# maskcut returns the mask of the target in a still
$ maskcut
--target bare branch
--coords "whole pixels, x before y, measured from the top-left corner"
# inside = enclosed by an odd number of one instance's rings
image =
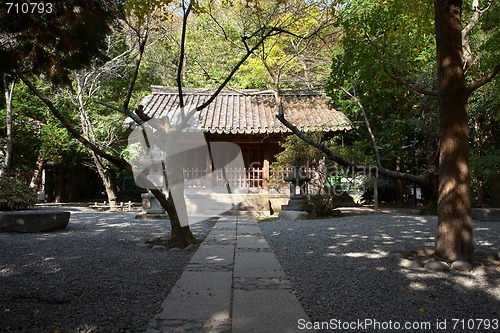
[[[138,57],[136,61],[134,70],[133,75],[130,81],[129,88],[128,86],[127,94],[123,102],[123,107],[122,105],[123,110],[128,110],[134,87],[135,87],[135,83],[137,79],[140,66],[145,49],[148,38],[148,32],[146,32],[144,37],[139,46],[139,52]],[[140,36],[139,34],[139,38],[140,40]]]
[[[484,13],[490,8],[491,4],[490,2],[485,9],[481,10],[479,8],[479,1],[475,0],[473,5],[474,12],[470,21],[463,29],[461,33],[462,34],[463,56],[463,62],[464,60],[463,68],[465,73],[472,67],[475,61],[470,45],[469,39],[468,37],[470,33]]]
[[[268,32],[263,35],[254,46],[247,51],[233,68],[229,74],[219,86],[210,98],[201,105],[196,108],[197,111],[200,111],[207,107],[217,96],[221,92],[241,66],[260,46],[275,30],[272,27]]]
[[[183,17],[181,37],[180,46],[180,51],[176,81],[177,81],[179,96],[179,105],[182,109],[184,107],[184,103],[182,87],[182,81],[183,67],[185,59],[185,47],[186,41],[187,23],[188,17],[192,7],[192,2],[189,2],[187,9],[184,10]],[[182,110],[181,115],[184,119],[185,114]],[[184,8],[184,1],[183,3],[183,10]]]
[[[123,114],[129,117],[130,118],[140,126],[144,126],[145,125],[145,121],[137,115],[137,112],[131,112],[127,109],[121,109],[109,103],[103,101],[97,100],[95,100],[96,103],[104,106]],[[140,104],[136,110],[140,110],[142,107]]]
[[[342,90],[356,102],[358,106],[361,110],[364,116],[366,126],[367,126],[368,131],[371,138],[375,153],[376,157],[377,166],[382,169],[382,167],[379,150],[378,146],[369,121],[364,107],[360,100],[355,96],[353,95],[343,87],[341,87]]]

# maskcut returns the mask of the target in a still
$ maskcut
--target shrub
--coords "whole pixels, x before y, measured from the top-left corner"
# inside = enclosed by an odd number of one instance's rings
[[[315,210],[318,216],[322,217],[329,216],[339,216],[340,211],[336,208],[343,207],[348,207],[359,206],[355,204],[351,196],[347,192],[343,192],[339,195],[330,194],[326,193],[313,195],[310,195],[308,199],[309,203],[311,203],[315,206]]]
[[[32,206],[36,203],[37,198],[35,193],[30,189],[28,185],[21,181],[17,179],[13,178],[0,178],[0,211],[22,210],[28,208]]]

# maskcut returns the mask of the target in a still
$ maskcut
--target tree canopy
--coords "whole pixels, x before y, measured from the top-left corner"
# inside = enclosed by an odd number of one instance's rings
[[[15,70],[20,71],[28,71],[35,74],[43,73],[53,80],[66,80],[69,70],[81,68],[96,59],[103,59],[106,45],[105,38],[110,33],[110,26],[117,15],[117,6],[111,2],[102,0],[65,0],[51,3],[51,7],[40,10],[30,10],[26,13],[21,12],[17,9],[6,5],[0,6],[0,30],[2,34],[0,46],[0,74],[11,73]]]

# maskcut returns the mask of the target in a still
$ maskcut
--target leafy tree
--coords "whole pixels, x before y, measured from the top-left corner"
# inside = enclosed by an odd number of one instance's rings
[[[14,8],[6,5],[0,7],[0,29],[3,35],[3,41],[0,46],[0,58],[5,60],[0,63],[0,74],[11,73],[15,71],[29,71],[36,74],[43,73],[55,81],[65,80],[70,70],[80,68],[95,58],[102,58],[105,47],[105,37],[110,31],[109,24],[116,14],[115,6],[111,2],[100,0],[64,0],[50,3],[50,10],[36,11],[32,13],[16,13]]]
[[[215,93],[192,112],[198,112],[207,107],[230,81],[244,62],[269,38],[286,32],[286,25],[282,22],[273,22],[275,15],[286,11],[287,5],[282,1],[266,1],[266,13],[261,12],[260,8],[244,7],[250,4],[245,1],[236,1],[226,6],[230,8],[235,5],[246,9],[246,13],[258,16],[261,24],[257,27],[252,26],[247,20],[243,20],[239,30],[238,42],[240,51],[232,67],[221,80]],[[24,72],[30,63],[26,53],[19,53],[15,63],[8,69],[14,72],[28,87],[33,94],[41,100],[68,131],[71,135],[96,154],[128,172],[133,172],[130,164],[118,155],[106,151],[89,141],[74,125],[71,118],[62,113],[59,106],[38,89]],[[99,39],[100,43],[90,43],[109,33],[107,15],[97,15],[92,20],[99,19],[103,26],[89,24],[92,28],[99,29],[99,33],[92,36],[86,35],[84,30],[82,35],[78,35],[79,41],[76,49],[68,50],[65,44],[59,45],[59,38],[48,39],[44,45],[48,48],[52,47],[58,51],[62,58],[72,59],[72,55],[84,53],[88,54],[92,53],[96,58],[102,58],[103,54],[101,47],[104,43]],[[184,107],[182,88],[184,84],[184,73],[186,60],[187,32],[190,13],[203,13],[202,2],[194,2],[186,3],[182,2],[180,6],[175,7],[174,15],[180,15],[182,22],[178,47],[179,51],[175,78],[180,94],[180,108]],[[137,52],[134,69],[122,104],[117,107],[103,101],[101,103],[130,117],[142,127],[144,120],[135,113],[131,112],[129,107],[137,80],[148,37],[147,32],[137,45]],[[151,190],[171,218],[172,236],[177,242],[178,246],[183,247],[196,241],[193,236],[188,226],[182,227],[179,222],[179,218],[173,204],[158,190]],[[77,66],[71,62],[54,61],[56,70],[42,66],[44,62],[36,58],[31,63],[32,67],[38,66],[40,72],[48,72],[48,76],[53,78],[60,77],[64,79],[68,77],[68,71],[88,66],[92,57],[87,58],[82,57]],[[79,16],[80,11],[70,6],[74,3],[70,1],[65,3],[73,20],[64,22],[72,32],[72,24],[79,26],[86,19]],[[154,8],[158,5],[161,15],[171,7],[168,1],[151,1],[145,2]],[[47,28],[36,24],[30,32],[34,36],[44,35],[44,31],[37,28]],[[19,45],[28,33],[25,26],[18,28],[20,38],[19,44],[11,43],[11,45]],[[133,5],[131,12],[141,13],[143,7],[134,1],[130,0]],[[98,7],[106,8],[106,6],[97,2],[91,2]],[[3,27],[0,32],[10,31],[11,26]],[[146,16],[140,18],[139,22],[149,22]],[[79,49],[82,45],[89,46],[85,51]],[[60,30],[54,30],[61,39]],[[90,38],[90,42],[86,43],[84,38]],[[17,35],[11,34],[14,41]],[[185,116],[187,120],[192,113]],[[288,23],[293,18],[289,16]]]
[[[440,149],[439,166],[438,230],[436,245],[436,254],[450,261],[472,257],[474,245],[472,231],[470,199],[471,193],[468,157],[469,151],[469,136],[467,108],[469,96],[476,90],[492,80],[500,72],[499,58],[490,57],[490,72],[482,73],[467,83],[464,74],[470,67],[475,58],[462,57],[462,45],[467,45],[470,31],[482,14],[475,1],[474,12],[471,21],[466,27],[462,27],[462,1],[444,0],[434,2],[434,35],[429,34],[429,26],[410,23],[419,23],[428,17],[417,2],[401,1],[382,1],[370,2],[361,0],[348,2],[344,10],[349,12],[351,8],[357,16],[357,9],[361,10],[361,15],[370,14],[354,25],[346,27],[346,33],[358,30],[363,42],[367,47],[362,52],[354,45],[346,50],[343,60],[351,60],[355,64],[344,67],[340,66],[340,72],[332,81],[345,85],[340,79],[347,78],[347,83],[357,82],[361,79],[363,84],[370,85],[368,77],[355,70],[358,66],[363,70],[370,70],[370,66],[379,66],[380,70],[372,74],[384,75],[404,86],[421,94],[438,97]],[[327,147],[301,133],[294,125],[287,121],[282,111],[277,115],[281,121],[305,141],[318,147],[333,161],[356,170],[364,170],[366,166],[352,163]],[[433,47],[432,40],[435,35],[437,70],[437,83],[432,85],[432,80],[424,80],[425,87],[419,85],[419,75],[408,75],[414,69],[427,66],[428,56]],[[379,165],[379,174],[388,177],[416,182],[424,184],[430,181],[425,174],[419,176],[387,169]],[[488,40],[497,40],[497,35],[492,35]],[[354,50],[353,54],[346,55],[349,50]],[[380,23],[388,26],[380,27]],[[417,65],[423,61],[422,66]]]

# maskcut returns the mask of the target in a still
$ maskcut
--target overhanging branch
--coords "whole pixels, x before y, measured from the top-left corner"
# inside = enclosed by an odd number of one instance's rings
[[[467,94],[469,95],[482,86],[490,82],[500,71],[500,65],[496,65],[493,70],[482,78],[476,81],[467,87]]]
[[[404,181],[414,182],[423,186],[428,184],[430,179],[425,175],[416,175],[390,170],[383,167],[376,167],[356,164],[347,160],[330,149],[323,144],[309,137],[286,119],[284,113],[282,104],[278,102],[278,111],[276,117],[289,129],[302,140],[323,152],[330,160],[335,162],[356,172],[361,172],[372,173],[375,171],[380,175],[395,179],[400,179]]]

